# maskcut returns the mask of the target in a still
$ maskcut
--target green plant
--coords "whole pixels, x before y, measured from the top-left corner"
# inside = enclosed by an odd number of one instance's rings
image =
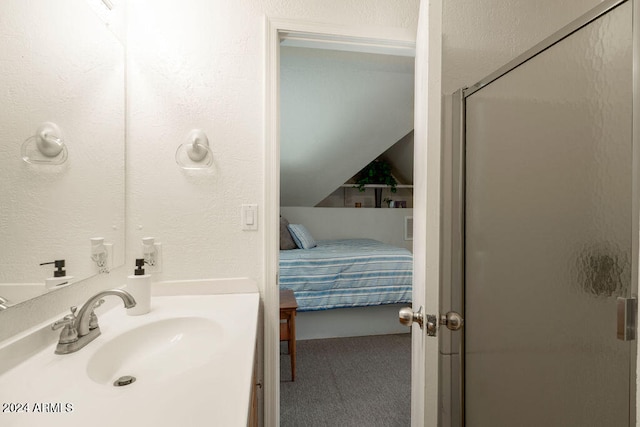
[[[397,190],[397,182],[391,173],[391,165],[385,160],[378,159],[371,162],[356,175],[356,186],[361,192],[365,190],[365,185],[370,184],[382,184],[390,187],[391,192],[395,193]]]

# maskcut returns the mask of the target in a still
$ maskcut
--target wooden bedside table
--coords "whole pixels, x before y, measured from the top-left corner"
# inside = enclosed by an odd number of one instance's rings
[[[279,294],[280,298],[280,341],[288,341],[288,350],[291,361],[291,373],[292,381],[295,381],[296,355],[295,321],[298,305],[292,290],[285,289],[281,289]]]

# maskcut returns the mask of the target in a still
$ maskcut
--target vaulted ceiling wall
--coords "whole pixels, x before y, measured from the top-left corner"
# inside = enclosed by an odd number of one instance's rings
[[[292,47],[281,48],[281,99],[281,206],[314,206],[374,159],[375,159],[413,130],[414,58],[407,57]]]

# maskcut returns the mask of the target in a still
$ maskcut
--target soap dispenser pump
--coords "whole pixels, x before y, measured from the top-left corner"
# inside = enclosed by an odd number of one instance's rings
[[[71,279],[73,279],[73,276],[67,276],[65,269],[65,259],[61,260],[57,260],[50,262],[41,263],[40,265],[47,265],[54,264],[55,269],[52,277],[45,279],[45,289],[52,289],[63,285],[67,285],[71,283]]]
[[[142,259],[136,259],[136,267],[133,275],[128,276],[125,289],[133,296],[136,301],[136,305],[134,307],[127,309],[127,315],[142,315],[148,313],[150,310],[151,284],[151,274],[145,274],[144,265],[146,260]]]

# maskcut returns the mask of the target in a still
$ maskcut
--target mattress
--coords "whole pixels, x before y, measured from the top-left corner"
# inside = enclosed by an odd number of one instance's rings
[[[357,307],[411,302],[413,257],[410,251],[370,239],[344,239],[340,240],[320,240],[313,249],[280,250],[279,273],[279,284],[281,288],[293,290],[298,304],[298,311],[313,311],[340,308]]]

